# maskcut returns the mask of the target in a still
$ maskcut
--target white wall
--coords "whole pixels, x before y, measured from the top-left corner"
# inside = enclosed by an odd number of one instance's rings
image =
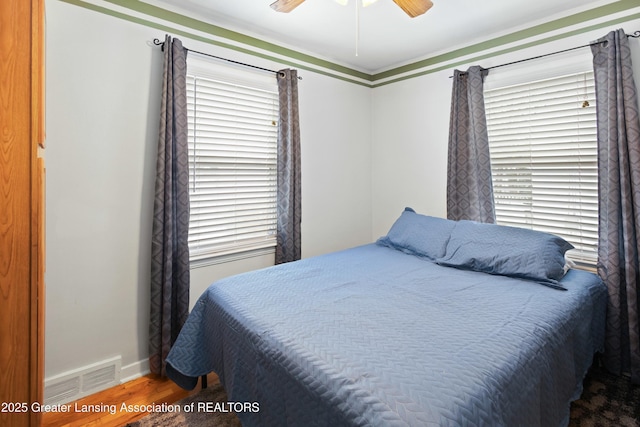
[[[373,93],[372,166],[373,171],[372,230],[374,238],[385,234],[406,205],[413,207],[417,212],[435,216],[446,217],[446,192],[447,152],[452,81],[451,76],[455,68],[465,70],[472,65],[480,65],[486,68],[519,60],[584,45],[603,36],[613,29],[624,28],[628,35],[640,28],[640,20],[633,20],[503,55],[499,55],[457,66],[441,71],[375,88]],[[491,70],[485,82],[485,88],[500,86],[592,69],[590,48],[585,48],[571,52]],[[629,38],[632,49],[636,82],[640,82],[640,40]],[[479,56],[485,52],[479,52],[473,55]]]
[[[151,225],[162,56],[161,49],[150,42],[155,38],[164,39],[164,32],[55,0],[46,2],[47,84],[47,218],[45,379],[115,356],[122,356],[123,377],[138,375],[146,369]],[[306,257],[371,242],[371,108],[370,89],[307,71],[299,71],[303,79],[299,84],[302,151],[303,256]],[[214,280],[239,272],[272,265],[273,256],[261,257],[194,269],[192,273],[192,301]],[[273,69],[286,66],[180,37],[186,47]]]
[[[451,91],[447,70],[445,71],[380,87],[373,90],[373,114],[372,163],[374,172],[373,181],[373,236],[383,236],[405,207],[410,206],[420,213],[442,217],[446,216],[446,180],[448,127]]]

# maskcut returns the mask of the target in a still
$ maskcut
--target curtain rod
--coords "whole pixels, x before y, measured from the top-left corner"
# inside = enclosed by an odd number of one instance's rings
[[[515,64],[537,59],[558,54],[567,52],[575,50],[592,46],[603,42],[594,42],[588,44],[566,49],[550,53],[528,58],[523,59],[507,63],[501,64],[486,68],[484,69],[487,70],[502,67]],[[635,32],[632,34],[627,34],[627,37],[640,38],[640,30]],[[449,78],[453,78],[455,76],[449,76]],[[467,74],[464,72],[460,74]]]
[[[252,68],[267,72],[270,72],[281,76],[285,74],[281,72],[249,64],[244,63],[237,61],[225,58],[202,52],[193,50],[184,47],[185,50],[198,54],[209,57],[243,66]],[[154,45],[161,46],[161,48],[164,52],[164,44],[166,43],[156,38],[153,41]],[[301,76],[296,77],[300,80],[302,80]]]

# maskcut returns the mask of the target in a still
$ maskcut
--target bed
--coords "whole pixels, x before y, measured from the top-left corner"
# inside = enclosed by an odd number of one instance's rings
[[[254,404],[237,407],[242,426],[567,426],[570,402],[580,396],[584,377],[595,355],[603,346],[607,290],[596,274],[565,268],[564,254],[572,246],[556,236],[506,227],[462,221],[458,222],[420,215],[407,208],[386,236],[371,244],[226,278],[213,284],[200,296],[167,359],[167,375],[184,388],[192,389],[200,376],[215,370],[228,393],[229,401]]]

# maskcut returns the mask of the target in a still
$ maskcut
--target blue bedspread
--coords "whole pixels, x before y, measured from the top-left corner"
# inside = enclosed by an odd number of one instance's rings
[[[187,388],[194,387],[197,377],[215,370],[227,390],[230,402],[258,402],[260,411],[238,413],[244,426],[556,426],[568,424],[569,402],[579,397],[582,389],[581,383],[595,352],[603,348],[606,289],[596,275],[572,269],[561,281],[568,291],[560,291],[528,281],[444,267],[395,250],[373,244],[231,277],[214,283],[199,299],[167,359],[169,377]]]

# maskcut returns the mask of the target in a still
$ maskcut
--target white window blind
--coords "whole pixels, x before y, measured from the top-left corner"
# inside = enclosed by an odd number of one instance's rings
[[[499,224],[522,227],[553,233],[564,238],[577,248],[567,255],[578,261],[594,264],[597,252],[598,215],[596,117],[593,71],[575,74],[490,90],[485,92],[485,100],[497,220]]]
[[[277,87],[269,90],[207,77],[188,75],[187,80],[189,129],[190,211],[189,243],[191,260],[195,261],[216,256],[275,246],[276,228],[276,177],[278,101]]]

